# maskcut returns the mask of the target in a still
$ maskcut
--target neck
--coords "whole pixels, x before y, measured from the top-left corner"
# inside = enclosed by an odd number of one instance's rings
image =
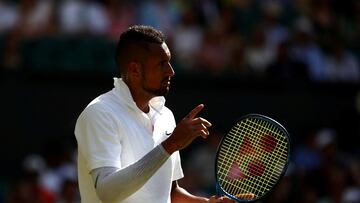
[[[134,100],[138,108],[145,113],[148,113],[150,109],[149,106],[149,100],[145,101],[136,100],[134,97]]]
[[[125,80],[124,81],[127,85],[129,89],[133,99],[139,109],[145,113],[148,113],[149,111],[149,101],[154,97],[146,93],[142,92],[141,91],[140,89],[133,86],[129,81]]]
[[[152,98],[153,97],[147,96],[143,93],[135,90],[136,88],[133,89],[133,91],[131,87],[130,90],[130,91],[134,101],[139,109],[144,112],[147,113],[149,112],[149,102]]]

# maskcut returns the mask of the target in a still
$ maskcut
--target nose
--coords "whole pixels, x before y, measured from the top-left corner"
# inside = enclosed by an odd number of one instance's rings
[[[175,74],[175,72],[171,64],[172,63],[168,63],[168,73],[170,77],[174,76]]]

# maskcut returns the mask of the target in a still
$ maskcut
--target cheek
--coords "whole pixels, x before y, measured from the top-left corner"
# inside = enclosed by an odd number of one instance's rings
[[[156,88],[161,87],[163,82],[166,77],[166,73],[167,72],[163,71],[162,67],[157,66],[159,67],[151,66],[150,65],[145,69],[143,69],[142,74],[142,79],[146,86]]]
[[[151,72],[144,74],[142,78],[143,82],[143,84],[147,87],[151,87],[155,88],[160,86],[162,82],[162,79],[158,74],[150,73]]]

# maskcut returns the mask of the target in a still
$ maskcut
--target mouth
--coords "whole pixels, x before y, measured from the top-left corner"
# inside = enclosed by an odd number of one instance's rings
[[[167,86],[170,86],[171,82],[170,83],[170,78],[167,78],[163,80],[163,84]]]

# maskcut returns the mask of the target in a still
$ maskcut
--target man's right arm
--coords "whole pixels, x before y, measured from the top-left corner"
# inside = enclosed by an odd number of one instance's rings
[[[133,164],[125,168],[121,169],[114,167],[103,167],[92,170],[90,174],[91,174],[97,194],[100,200],[106,202],[116,200],[120,200],[125,199],[138,190],[147,182],[150,178],[164,163],[168,159],[170,155],[165,151],[161,144],[156,147],[142,158]]]

